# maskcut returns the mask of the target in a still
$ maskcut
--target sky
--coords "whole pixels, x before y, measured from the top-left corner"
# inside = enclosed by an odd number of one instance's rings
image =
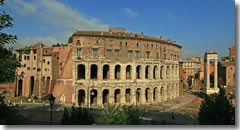
[[[110,0],[39,0],[6,0],[3,9],[14,18],[13,22],[14,26],[3,30],[3,32],[17,35],[18,39],[17,43],[13,45],[14,49],[35,43],[41,42],[46,45],[51,45],[57,43],[67,43],[69,37],[77,30],[84,31],[108,31],[109,26],[116,27],[126,28],[128,32],[132,32],[141,34],[142,31],[146,36],[157,37],[161,36],[165,39],[169,39],[182,46],[182,58],[186,59],[187,57],[194,56],[198,56],[203,57],[205,51],[217,51],[220,59],[223,56],[228,56],[228,49],[235,44],[235,4],[234,0]]]

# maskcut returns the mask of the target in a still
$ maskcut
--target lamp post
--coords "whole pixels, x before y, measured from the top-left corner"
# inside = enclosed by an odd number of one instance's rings
[[[51,109],[50,119],[50,123],[52,126],[52,110],[55,100],[55,98],[52,93],[51,95],[50,93],[49,97],[49,101]]]

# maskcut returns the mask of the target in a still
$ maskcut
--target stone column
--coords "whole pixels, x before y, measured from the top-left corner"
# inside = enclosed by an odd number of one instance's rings
[[[209,72],[209,59],[206,58],[204,62],[205,62],[204,67],[205,71],[204,69],[204,87],[205,89],[209,89],[210,88],[209,83],[209,75],[210,77]]]
[[[130,92],[131,96],[131,104],[136,104],[136,94],[137,96],[136,91],[135,89],[131,89],[131,94]]]
[[[126,90],[125,89],[121,89],[120,92],[120,103],[122,104],[126,104],[126,97],[125,99]]]
[[[113,65],[109,65],[110,67],[110,71],[109,69],[110,73],[110,80],[115,80],[115,66]]]
[[[102,106],[103,105],[102,102],[102,95],[103,97],[102,90],[101,89],[97,89],[97,104],[98,106]]]
[[[85,65],[85,70],[86,68],[85,76],[86,80],[89,80],[90,78],[90,67],[91,67],[90,63],[86,64]]]
[[[121,67],[120,74],[121,72],[120,77],[121,80],[126,80],[126,67],[127,66],[123,65]]]
[[[134,80],[136,79],[136,66],[133,65],[131,68],[131,79]]]
[[[113,89],[109,89],[109,102],[110,104],[114,104],[114,90]]]
[[[218,67],[217,69],[218,65],[217,67],[218,62],[216,57],[214,64],[214,88],[217,89],[218,89]]]
[[[145,80],[145,65],[141,65],[141,70],[139,71],[141,71],[140,73],[141,77],[140,75],[141,80]]]
[[[140,96],[141,100],[140,98],[140,104],[145,104],[146,103],[145,92],[145,88],[141,88]]]
[[[157,87],[157,95],[156,100],[157,98],[157,103],[160,103],[161,101],[161,92],[160,94],[161,90],[161,87]]]
[[[102,64],[98,64],[98,68],[97,77],[98,80],[103,80],[103,68]]]
[[[149,74],[149,78],[147,79],[152,80],[153,80],[153,68],[154,66],[153,65],[149,65],[149,72],[148,70]]]
[[[154,99],[153,101],[153,88],[149,88],[149,103],[153,103]],[[155,99],[156,97],[156,92],[155,94]]]

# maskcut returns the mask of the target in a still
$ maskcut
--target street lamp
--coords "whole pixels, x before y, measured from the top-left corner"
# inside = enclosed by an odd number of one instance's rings
[[[49,97],[49,101],[51,109],[50,120],[50,124],[52,124],[52,110],[55,100],[55,98],[52,93],[51,95],[50,93]]]

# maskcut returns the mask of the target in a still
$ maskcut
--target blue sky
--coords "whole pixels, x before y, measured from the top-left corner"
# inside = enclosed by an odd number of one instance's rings
[[[234,0],[110,0],[56,0],[7,0],[5,3],[4,8],[14,19],[14,26],[4,30],[5,32],[18,35],[18,42],[14,45],[14,48],[23,47],[40,41],[47,45],[59,42],[66,43],[69,36],[76,30],[87,30],[108,31],[109,26],[126,28],[128,32],[132,32],[139,33],[144,32],[144,35],[156,37],[163,36],[164,39],[169,39],[175,41],[182,46],[182,56],[184,59],[190,56],[199,56],[203,57],[205,51],[213,50],[219,52],[219,57],[228,55],[228,48],[235,44],[235,5]]]

